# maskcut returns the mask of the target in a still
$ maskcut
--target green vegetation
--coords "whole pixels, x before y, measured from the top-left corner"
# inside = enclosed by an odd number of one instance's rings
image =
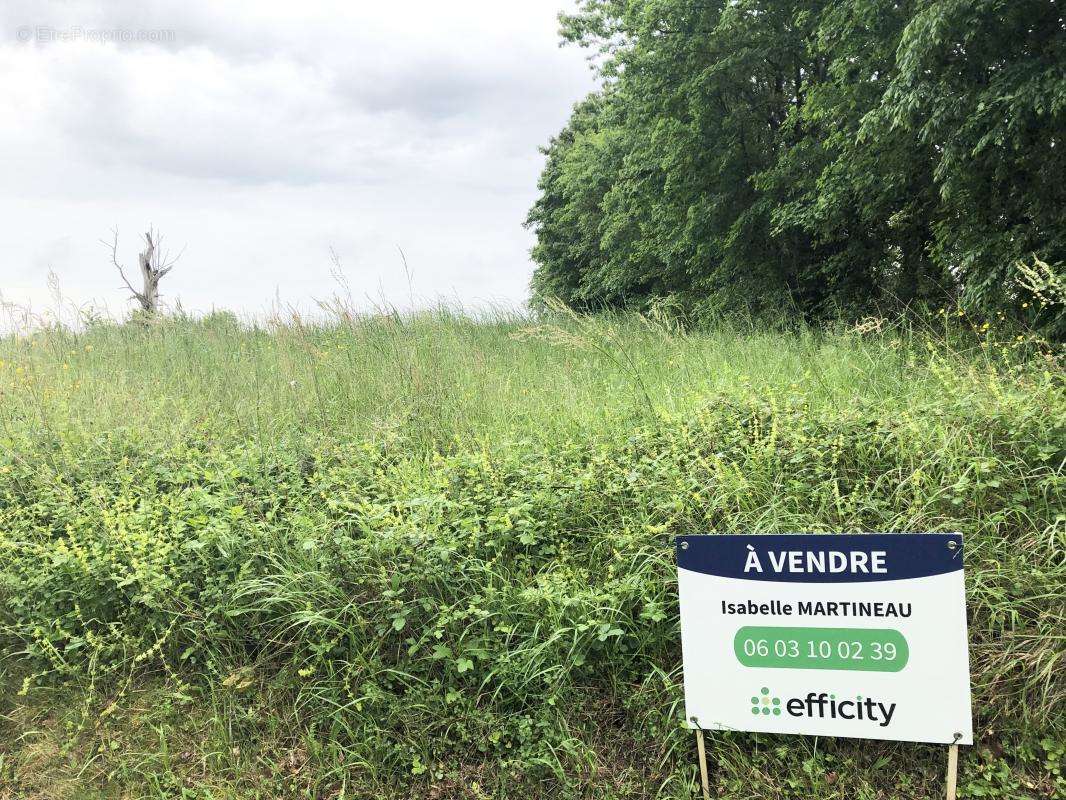
[[[965,531],[978,745],[962,754],[961,797],[1063,797],[1064,705],[1062,638],[1066,619],[1065,398],[1060,363],[1034,336],[951,309],[904,327],[876,319],[836,331],[683,330],[663,317],[472,319],[445,313],[246,328],[229,316],[46,331],[0,340],[0,654],[0,798],[552,798],[693,797],[696,776],[693,737],[681,728],[680,658],[671,536],[699,531]],[[909,798],[935,796],[942,788],[943,748],[736,734],[711,737],[715,791],[728,798]]]
[[[580,0],[578,13],[563,18],[563,37],[599,54],[603,88],[576,107],[566,128],[552,142],[529,223],[537,232],[535,290],[579,308],[671,306],[698,316],[734,309],[773,317],[789,312],[809,318],[856,316],[922,301],[961,303],[973,313],[1018,315],[1031,324],[1057,322],[1056,336],[1066,335],[1063,320],[1035,307],[1020,315],[1008,276],[1013,262],[1036,255],[1052,265],[1066,261],[1066,182],[1055,176],[1066,176],[1066,25],[1061,4],[1047,0],[903,0],[773,0]]]

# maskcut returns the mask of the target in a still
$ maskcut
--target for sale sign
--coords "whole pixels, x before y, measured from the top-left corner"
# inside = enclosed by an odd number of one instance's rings
[[[904,534],[796,535],[719,535],[678,537],[677,550],[686,711],[691,726],[708,729],[837,736],[921,742],[972,744],[972,728],[963,563],[963,540],[960,534]]]

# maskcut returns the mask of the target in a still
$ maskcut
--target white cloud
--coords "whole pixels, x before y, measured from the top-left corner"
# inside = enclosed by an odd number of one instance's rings
[[[188,249],[168,288],[190,308],[229,306],[250,312],[265,307],[277,290],[286,301],[304,303],[331,290],[327,256],[330,244],[339,250],[356,293],[408,295],[395,247],[403,246],[415,270],[416,291],[423,296],[449,295],[473,304],[486,301],[521,302],[528,282],[530,237],[521,227],[542,161],[536,149],[562,125],[572,104],[593,85],[581,52],[558,48],[555,19],[561,0],[370,4],[313,0],[274,2],[22,2],[9,0],[0,13],[0,145],[6,178],[0,185],[0,290],[7,298],[41,294],[49,267],[75,299],[99,298],[120,307],[122,297],[98,239],[118,224],[131,261],[136,234],[152,223]],[[139,30],[154,42],[135,41]]]

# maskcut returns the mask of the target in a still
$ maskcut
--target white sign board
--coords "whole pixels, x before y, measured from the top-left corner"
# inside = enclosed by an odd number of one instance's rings
[[[678,537],[677,548],[686,713],[690,726],[707,729],[834,736],[921,742],[973,744],[962,545],[960,534],[787,535],[715,535]]]

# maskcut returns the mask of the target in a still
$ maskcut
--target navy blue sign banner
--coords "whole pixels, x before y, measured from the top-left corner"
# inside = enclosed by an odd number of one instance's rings
[[[781,582],[830,583],[901,580],[938,575],[963,569],[962,538],[959,534],[795,534],[773,535],[710,535],[677,537],[677,562],[680,569],[723,577]]]
[[[676,539],[686,710],[688,724],[698,728],[961,744],[972,744],[971,706],[962,535],[934,533],[804,534],[687,535]]]

